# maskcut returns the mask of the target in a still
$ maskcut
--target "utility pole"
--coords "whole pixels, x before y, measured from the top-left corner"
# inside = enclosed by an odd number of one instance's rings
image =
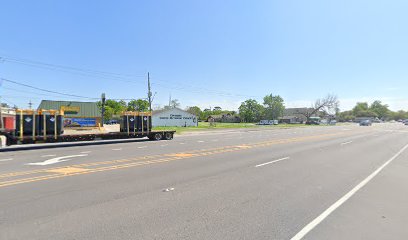
[[[2,112],[2,108],[1,95],[0,98],[0,126],[1,124],[0,129],[3,129],[4,127],[3,119]]]
[[[169,108],[171,105],[171,92],[169,95]]]
[[[149,107],[149,111],[152,111],[152,95],[150,81],[150,75],[148,71],[148,95]]]
[[[4,127],[4,125],[2,113],[2,108],[1,95],[0,98],[0,126],[1,124],[0,129],[3,129]],[[0,85],[1,87],[3,81],[1,78],[0,81]],[[0,61],[2,62],[4,61],[2,57],[0,57]]]
[[[101,124],[102,128],[104,125],[104,121],[105,105],[105,99],[106,101],[105,93],[102,93],[101,98],[102,107],[101,108],[101,117],[102,117]]]
[[[32,109],[32,105],[33,105],[31,101],[31,99],[28,104],[30,111]]]

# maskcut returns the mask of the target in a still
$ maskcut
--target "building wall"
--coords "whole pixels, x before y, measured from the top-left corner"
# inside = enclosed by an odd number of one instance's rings
[[[286,119],[293,118],[292,122],[306,122],[307,120],[306,115],[305,117],[304,113],[311,112],[315,109],[312,108],[286,108],[284,111],[283,117],[280,119]],[[312,117],[316,117],[318,116],[317,114],[313,114]],[[283,121],[281,122],[284,122],[289,121],[287,120]]]
[[[7,108],[3,107],[1,109],[1,115],[3,119],[3,124],[4,124],[3,128],[8,130],[12,130],[15,129],[15,119],[16,113],[15,109],[11,108]]]
[[[57,110],[66,109],[64,113],[64,126],[68,127],[71,126],[82,126],[86,127],[97,126],[101,123],[102,117],[101,119],[101,114],[96,102],[88,102],[66,101],[62,101],[42,100],[38,108],[38,109],[53,110]]]
[[[58,101],[46,100],[42,100],[38,108],[38,109],[55,110],[61,110],[61,107],[75,107],[79,109],[80,110],[75,112],[65,111],[64,115],[67,117],[86,117],[88,118],[101,117],[101,114],[96,102],[88,102],[66,101]]]
[[[179,127],[185,127],[183,126],[190,127],[196,127],[198,124],[198,119],[195,115],[182,110],[177,108],[173,108],[173,109],[166,110],[154,111],[152,117],[152,123],[153,127],[168,127],[172,126]]]
[[[99,117],[69,117],[65,115],[64,116],[64,127],[75,127],[79,126],[84,127],[91,127],[98,126],[100,125],[102,121],[100,120],[103,118]]]

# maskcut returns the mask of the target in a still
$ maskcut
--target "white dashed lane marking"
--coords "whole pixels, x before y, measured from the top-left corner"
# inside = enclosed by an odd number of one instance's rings
[[[289,157],[285,157],[280,159],[279,159],[264,163],[257,165],[254,167],[259,167],[274,163],[289,159]]]
[[[0,159],[0,162],[4,162],[13,160],[13,158],[9,158],[5,159]]]
[[[121,148],[115,148],[117,149],[112,149],[112,151],[121,151],[123,149]]]
[[[340,144],[342,145],[346,145],[352,143],[354,141],[347,141],[349,142],[344,142]]]

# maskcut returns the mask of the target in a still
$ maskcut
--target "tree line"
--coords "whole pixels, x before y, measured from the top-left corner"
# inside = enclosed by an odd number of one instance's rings
[[[315,100],[311,107],[307,108],[302,112],[297,113],[308,119],[312,116],[325,116],[330,115],[336,117],[338,121],[351,121],[359,117],[368,117],[377,118],[383,120],[391,120],[408,119],[408,111],[391,111],[388,105],[376,100],[370,104],[366,102],[359,102],[354,106],[352,110],[339,112],[339,102],[336,96],[332,95],[327,95],[326,97]],[[263,98],[263,102],[261,103],[254,99],[248,99],[242,102],[237,113],[236,111],[224,110],[218,106],[212,108],[202,109],[197,106],[187,107],[186,111],[196,115],[202,121],[206,121],[210,115],[222,115],[227,114],[240,117],[243,122],[258,122],[264,119],[269,120],[278,119],[284,115],[285,107],[284,99],[278,95],[268,94]],[[149,102],[144,99],[135,99],[128,102],[122,100],[118,101],[117,100],[107,99],[105,103],[105,111],[104,120],[109,120],[125,111],[149,111]],[[175,98],[169,105],[165,106],[161,109],[180,107],[179,101]],[[97,102],[99,108],[101,108],[101,102]]]
[[[199,117],[199,119],[203,121],[207,120],[209,116],[214,115],[224,115],[228,114],[233,116],[236,115],[240,117],[243,122],[254,122],[258,121],[262,119],[278,119],[278,117],[282,116],[285,108],[283,98],[278,95],[275,96],[271,94],[264,97],[263,105],[259,103],[254,99],[249,99],[241,103],[238,114],[236,111],[223,110],[221,107],[216,106],[212,109],[207,108],[207,109],[202,110],[197,106],[189,107],[185,110]]]
[[[390,111],[388,104],[383,104],[380,100],[376,100],[370,104],[366,102],[359,102],[354,106],[352,110],[346,111],[339,113],[337,117],[338,117],[339,121],[352,121],[359,117],[366,117],[377,118],[384,121],[389,120],[393,120],[408,119],[408,111],[402,111],[404,110],[396,111]]]
[[[141,99],[137,99],[131,100],[128,102],[121,100],[117,101],[117,100],[108,99],[105,101],[105,105],[104,120],[107,121],[112,119],[116,116],[120,115],[122,112],[127,111],[137,111],[144,112],[149,111],[149,103],[147,100]],[[100,100],[97,104],[100,110],[101,108],[102,110],[102,104]]]
[[[212,110],[210,109],[204,109],[203,111],[197,106],[187,108],[187,111],[200,117],[200,120],[206,120],[211,115],[228,114],[236,114],[240,117],[242,122],[254,123],[263,120],[277,120],[284,116],[285,106],[284,99],[278,95],[268,94],[263,98],[263,102],[261,103],[254,99],[248,99],[241,103],[238,114],[234,111],[224,111],[217,107]],[[308,121],[311,116],[321,116],[334,115],[339,112],[339,103],[337,96],[329,94],[325,97],[317,99],[309,108],[304,108],[296,114],[303,115]]]

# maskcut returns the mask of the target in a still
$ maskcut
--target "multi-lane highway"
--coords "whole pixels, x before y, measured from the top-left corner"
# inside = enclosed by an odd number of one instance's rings
[[[261,130],[257,129],[218,131],[180,136],[171,141],[140,141],[124,143],[4,152],[0,152],[0,239],[207,239],[408,239],[408,127],[395,123],[361,127],[354,125]]]

